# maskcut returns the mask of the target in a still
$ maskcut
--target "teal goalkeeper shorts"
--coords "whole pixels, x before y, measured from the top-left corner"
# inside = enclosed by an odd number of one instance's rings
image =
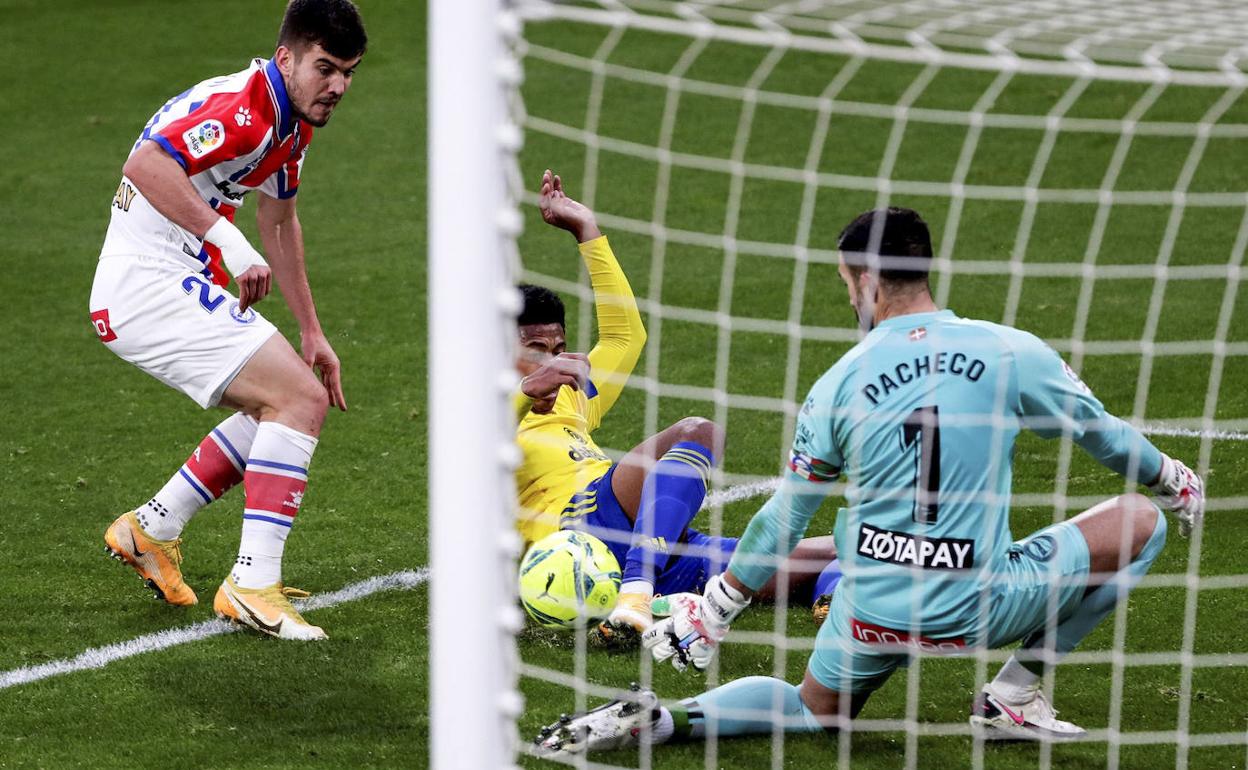
[[[1014,543],[997,563],[986,618],[979,638],[942,639],[874,625],[854,619],[845,592],[837,591],[826,621],[818,632],[808,668],[816,680],[829,689],[865,694],[880,688],[897,667],[906,664],[910,655],[898,651],[898,645],[936,654],[970,654],[977,646],[995,648],[1010,644],[1046,627],[1052,617],[1058,623],[1070,616],[1082,600],[1090,568],[1088,544],[1074,523],[1067,521],[1050,526]],[[879,643],[887,645],[888,652],[880,652]]]

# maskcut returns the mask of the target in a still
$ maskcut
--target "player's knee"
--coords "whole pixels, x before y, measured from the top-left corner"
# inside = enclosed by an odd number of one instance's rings
[[[715,451],[722,445],[724,433],[721,427],[707,418],[693,416],[684,418],[673,425],[673,429],[676,433],[679,441],[693,441],[701,444]]]
[[[309,371],[306,376],[300,377],[289,385],[279,408],[287,413],[306,426],[307,430],[314,433],[318,431],[328,411],[329,399],[326,389]]]
[[[826,733],[835,735],[838,731],[842,720],[847,717],[851,719],[857,714],[853,707],[855,699],[852,693],[834,691],[819,684],[808,672],[804,681],[797,689],[808,727],[812,732],[820,729]],[[848,707],[843,712],[842,701],[848,701]]]
[[[1118,497],[1118,502],[1122,515],[1124,525],[1132,528],[1133,558],[1139,556],[1157,529],[1161,515],[1157,508],[1147,496],[1137,493],[1128,493]]]
[[[306,406],[310,411],[310,413],[319,419],[323,420],[328,411],[330,405],[328,392],[324,386],[319,382],[313,379],[309,385],[305,386],[305,391]]]

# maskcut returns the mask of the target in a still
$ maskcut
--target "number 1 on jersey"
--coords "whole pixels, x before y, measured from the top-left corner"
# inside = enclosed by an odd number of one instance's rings
[[[901,428],[901,445],[903,450],[915,448],[915,487],[916,495],[913,518],[917,524],[934,524],[937,520],[940,479],[940,436],[938,407],[934,405],[916,409],[907,416]]]

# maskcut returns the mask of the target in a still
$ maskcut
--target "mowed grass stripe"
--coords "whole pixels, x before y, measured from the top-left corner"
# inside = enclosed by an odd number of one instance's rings
[[[145,635],[129,640],[87,650],[72,658],[14,669],[0,674],[0,689],[31,683],[54,676],[86,670],[98,669],[116,661],[233,632],[239,627],[223,620],[213,619],[181,628],[166,630]],[[336,591],[317,595],[295,603],[298,609],[305,612],[332,607],[341,604],[360,600],[377,593],[400,590],[411,590],[427,582],[429,575],[427,567],[414,570],[407,570],[374,577],[348,585]]]

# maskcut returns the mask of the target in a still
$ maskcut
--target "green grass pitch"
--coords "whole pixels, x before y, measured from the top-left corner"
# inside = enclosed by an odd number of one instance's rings
[[[271,52],[281,1],[221,0],[210,5],[139,0],[0,0],[0,33],[11,69],[1,116],[4,262],[6,428],[0,431],[0,585],[4,590],[0,673],[210,618],[210,598],[236,552],[241,494],[236,490],[190,524],[185,544],[187,578],[203,603],[185,611],[152,602],[132,573],[102,556],[102,531],[113,517],[150,496],[222,414],[206,412],[117,359],[97,342],[85,315],[91,278],[125,152],[151,113],[173,93]],[[287,548],[287,582],[319,593],[425,563],[425,22],[423,2],[360,0],[372,43],[355,83],[329,128],[317,132],[300,198],[312,285],[327,333],[343,360],[349,412],[328,419],[304,509]],[[426,592],[382,593],[311,615],[332,635],[326,644],[303,646],[232,634],[0,691],[0,768],[208,766],[249,767],[424,766],[428,747]],[[606,227],[639,296],[688,309],[719,307],[723,251],[668,243],[662,274],[652,271],[652,239]],[[1151,421],[1200,416],[1210,376],[1210,355],[1159,357],[1143,416]],[[787,319],[794,264],[790,260],[742,255],[736,262],[731,311],[746,318]],[[594,203],[605,214],[644,220],[652,218],[657,164],[602,150]],[[583,126],[591,81],[584,72],[531,58],[526,62],[525,103],[531,116]],[[599,133],[651,147],[658,141],[665,93],[656,87],[607,78]],[[730,182],[724,173],[674,169],[666,225],[693,232],[722,234]],[[1177,723],[1178,666],[1127,668],[1122,705],[1123,730],[1167,730]],[[783,244],[795,242],[801,186],[750,179],[745,186],[739,238]],[[672,150],[728,158],[741,105],[709,96],[685,95],[674,130]],[[664,383],[713,386],[715,328],[665,319],[656,345]],[[1229,667],[1194,671],[1193,732],[1244,731],[1248,671]],[[771,412],[733,408],[725,466],[733,474],[773,475],[783,446],[782,420]],[[1212,339],[1223,281],[1170,281],[1158,326],[1158,341]],[[1132,595],[1126,639],[1128,652],[1177,650],[1182,638],[1184,590],[1165,588]],[[714,413],[714,403],[665,396],[653,405],[631,389],[609,416],[599,443],[622,451],[681,415]],[[781,397],[787,340],[737,331],[727,372],[731,393]],[[1144,327],[1152,280],[1098,281],[1087,340],[1138,339]],[[1022,212],[1018,203],[969,201],[953,256],[959,260],[1007,259]],[[760,106],[746,162],[801,167],[812,126],[810,112]],[[1078,262],[1092,222],[1092,205],[1045,204],[1039,210],[1027,262]],[[1240,208],[1189,210],[1171,264],[1225,265],[1244,211]],[[835,115],[821,171],[873,176],[889,126],[867,118]],[[1100,264],[1152,262],[1169,212],[1165,207],[1114,207]],[[970,662],[924,661],[917,718],[934,724],[963,718],[974,686]],[[1078,287],[1072,279],[1026,279],[1017,324],[1053,339],[1070,336]],[[1248,653],[1241,591],[1201,592],[1194,652]],[[900,149],[896,178],[948,181],[963,129],[917,124]],[[1108,724],[1110,666],[1063,666],[1056,677],[1062,715],[1094,728]],[[989,130],[967,182],[1019,186],[1039,140],[1032,132]],[[1114,141],[1059,141],[1042,185],[1066,188],[1098,185]],[[573,195],[582,193],[585,146],[530,130],[520,162],[531,187],[546,165],[561,171]],[[1169,189],[1188,149],[1184,141],[1154,139],[1128,157],[1120,189]],[[1241,574],[1247,528],[1235,510],[1210,513],[1200,565],[1201,575]],[[529,210],[521,244],[527,270],[571,281],[578,273],[575,249]],[[1082,373],[1112,410],[1131,413],[1139,364],[1138,355],[1087,357]],[[806,325],[845,328],[853,321],[831,268],[813,265],[801,319]],[[764,88],[816,96],[843,63],[839,58],[787,55]],[[998,319],[1005,308],[1006,277],[956,275],[949,304],[964,315]],[[810,246],[827,250],[844,221],[873,202],[869,194],[825,188],[817,200]],[[714,44],[697,61],[687,77],[741,86],[758,64],[759,50]],[[687,40],[629,32],[611,62],[656,72],[671,68]],[[893,105],[915,71],[872,62],[848,85],[846,100]],[[1243,143],[1214,140],[1192,189],[1242,191]],[[1214,499],[1248,489],[1248,446],[1220,440],[1213,445],[1209,483]],[[1051,492],[1058,445],[1027,439],[1017,448],[1017,491]],[[941,73],[917,106],[966,110],[987,84],[983,73]],[[569,690],[526,678],[523,736],[574,705]],[[1067,85],[1056,79],[1022,78],[999,99],[999,110],[1040,115]],[[519,641],[526,664],[573,672],[572,638],[529,631]],[[573,24],[531,25],[530,41],[589,56],[605,31]],[[1248,419],[1248,359],[1231,357],[1222,376],[1217,418]],[[1100,84],[1074,107],[1080,117],[1119,117],[1141,93],[1137,86]],[[855,736],[854,767],[896,767],[903,761],[904,734]],[[1204,89],[1172,88],[1145,119],[1190,121],[1213,101]],[[836,757],[836,742],[806,735],[784,741],[784,767],[827,767]],[[772,763],[772,742],[764,738],[719,743],[716,767],[751,768]],[[720,679],[776,671],[772,649],[729,644]],[[969,739],[920,738],[920,767],[966,767]],[[639,677],[638,659],[592,654],[588,661],[591,681],[613,687]],[[1076,454],[1069,481],[1071,495],[1112,494],[1115,477]],[[808,341],[801,348],[799,393],[847,347]],[[888,719],[905,713],[905,678],[896,676],[869,704],[863,717]],[[1034,746],[988,747],[988,768],[1032,768],[1044,754]],[[1054,747],[1051,760],[1071,769],[1102,767],[1105,744]],[[1175,764],[1171,746],[1121,748],[1122,767],[1163,768]],[[1191,767],[1243,767],[1243,745],[1192,750]],[[654,685],[665,698],[697,693],[703,680],[656,669]],[[702,744],[656,750],[656,767],[702,767]],[[1153,572],[1185,572],[1186,543],[1173,536]],[[901,201],[924,211],[940,239],[948,200],[934,197]],[[1048,507],[1014,510],[1016,536],[1052,520]],[[724,532],[740,532],[758,500],[728,507]],[[1248,298],[1239,297],[1229,340],[1248,340]],[[1198,440],[1158,438],[1163,451],[1194,459]],[[288,333],[295,327],[276,297],[259,308]],[[787,623],[800,636],[813,631],[805,611],[792,610]],[[801,675],[805,655],[795,650],[780,665],[792,679]],[[767,611],[750,614],[740,627],[765,631],[773,619]],[[1106,627],[1087,640],[1086,649],[1109,649],[1113,633]],[[588,348],[591,332],[575,319],[569,338]],[[1227,113],[1227,122],[1248,122],[1247,100]],[[254,200],[239,218],[250,233]],[[811,532],[831,530],[826,511]],[[569,319],[582,318],[571,296]]]
[[[186,576],[202,603],[185,611],[153,601],[133,572],[102,556],[102,531],[114,516],[145,501],[225,412],[207,412],[113,356],[95,339],[86,314],[91,282],[123,161],[146,120],[171,96],[205,78],[243,69],[252,57],[271,55],[284,2],[236,0],[206,4],[152,2],[4,2],[1,38],[13,71],[0,126],[4,141],[2,228],[7,242],[3,295],[7,310],[3,391],[10,413],[0,437],[0,494],[7,524],[0,528],[4,621],[0,631],[0,668],[4,671],[72,656],[87,649],[209,619],[213,594],[231,565],[238,541],[242,493],[236,489],[193,521],[184,542]],[[290,584],[317,592],[425,564],[425,201],[423,4],[364,1],[371,49],[332,124],[316,133],[299,199],[312,285],[325,331],[342,359],[349,412],[328,417],[300,522],[288,542],[285,577]],[[103,669],[0,690],[0,767],[332,767],[409,766],[427,756],[426,591],[377,594],[315,615],[333,637],[326,645],[288,645],[237,633],[121,661]],[[286,332],[298,332],[280,299],[273,297],[257,307]],[[240,226],[254,235],[254,200],[239,215]]]
[[[671,181],[662,215],[669,229],[718,236],[726,231],[731,175],[675,163],[668,170],[629,148],[659,146],[664,131],[665,86],[628,75],[670,72],[689,45],[688,38],[629,30],[610,53],[601,93],[595,187],[585,190],[586,145],[540,129],[528,130],[521,161],[526,180],[536,180],[547,165],[560,170],[572,195],[591,194],[598,210],[641,223],[655,219],[655,191],[666,174]],[[670,306],[782,321],[789,319],[794,260],[745,254],[736,256],[730,305],[723,302],[724,251],[609,227],[604,227],[638,295]],[[742,102],[690,87],[680,93],[670,137],[672,152],[723,160],[733,158]],[[593,76],[537,51],[526,60],[525,106],[536,125],[586,126]],[[705,323],[663,319],[659,336],[652,317],[650,350],[663,382],[709,389],[715,385],[718,329]],[[759,102],[741,160],[748,164],[801,170],[807,162],[816,112]],[[745,178],[736,236],[744,241],[793,245],[799,234],[802,182]],[[1208,354],[1157,358],[1143,416],[1149,422],[1201,416],[1212,363]],[[833,111],[818,171],[871,178],[878,173],[892,121]],[[1120,725],[1124,732],[1172,730],[1178,725],[1178,665],[1126,668]],[[783,395],[788,338],[738,330],[732,333],[726,384],[732,394],[775,398]],[[732,474],[775,474],[785,448],[781,417],[772,411],[728,409],[725,469]],[[1213,279],[1169,281],[1157,326],[1156,341],[1213,340],[1225,281]],[[960,260],[1009,260],[1023,214],[1022,201],[968,200],[951,257]],[[1025,263],[1081,262],[1093,223],[1095,204],[1042,203],[1037,209]],[[1098,280],[1085,340],[1140,340],[1144,330],[1154,280]],[[892,179],[951,181],[967,128],[914,121],[901,141]],[[1126,638],[1127,652],[1178,650],[1182,646],[1184,590],[1154,587],[1131,595]],[[1153,263],[1160,247],[1170,207],[1117,205],[1111,211],[1097,265]],[[968,185],[1024,185],[1043,135],[1040,130],[987,128],[966,177]],[[1170,263],[1175,266],[1227,265],[1244,212],[1241,207],[1188,209]],[[1194,671],[1191,731],[1242,733],[1248,713],[1235,696],[1248,685],[1248,670],[1229,667]],[[975,689],[973,661],[923,660],[916,718],[925,724],[963,721]],[[1096,189],[1109,162],[1117,134],[1061,134],[1040,182],[1047,189]],[[1056,340],[1071,338],[1080,286],[1076,279],[1029,277],[1023,281],[1016,325]],[[655,406],[633,389],[605,419],[599,443],[624,450],[645,438],[647,417],[659,428],[687,414],[716,415],[714,402],[662,397]],[[1058,668],[1056,697],[1063,716],[1091,728],[1110,724],[1109,665],[1069,665]],[[1128,153],[1116,190],[1170,190],[1175,184],[1192,139],[1145,138]],[[724,740],[710,753],[702,743],[664,746],[653,752],[654,767],[760,767],[777,761],[770,738]],[[1227,590],[1201,593],[1194,646],[1197,653],[1244,653],[1243,593]],[[790,51],[760,87],[766,91],[817,97],[846,62],[843,58]],[[1140,357],[1090,354],[1081,365],[1085,379],[1116,414],[1132,414]],[[849,328],[855,322],[833,265],[812,264],[807,278],[801,320],[807,326]],[[741,88],[760,64],[767,50],[712,41],[685,74],[686,79]],[[837,98],[861,104],[894,105],[922,67],[869,60]],[[949,305],[963,316],[1002,320],[1009,288],[1008,275],[949,275]],[[808,246],[834,251],[836,234],[853,215],[874,205],[875,193],[825,187],[818,191]],[[1242,573],[1240,542],[1248,529],[1234,510],[1210,513],[1200,565],[1201,576]],[[793,649],[781,660],[771,647],[730,643],[723,650],[719,680],[785,671],[790,681],[800,681],[807,653]],[[572,279],[578,267],[564,235],[530,218],[521,246],[526,268],[538,275]],[[988,86],[994,74],[948,69],[940,71],[914,107],[968,111]],[[1054,487],[1059,444],[1024,436],[1015,456],[1015,493],[1051,493]],[[1019,76],[999,96],[994,112],[1043,116],[1071,83],[1063,79]],[[525,39],[537,46],[588,58],[604,43],[606,28],[546,22],[528,27]],[[1243,191],[1243,181],[1225,172],[1231,158],[1248,159],[1243,142],[1213,141],[1192,181],[1192,192]],[[1120,119],[1145,90],[1140,85],[1096,83],[1071,108],[1071,117]],[[1221,94],[1210,89],[1176,87],[1166,90],[1143,120],[1194,122]],[[560,686],[528,678],[523,687],[533,706],[520,722],[525,737],[575,704],[574,693]],[[1208,482],[1213,498],[1245,489],[1245,443],[1215,441]],[[573,673],[576,652],[570,638],[532,631],[520,643],[526,664]],[[906,737],[900,732],[855,735],[852,767],[885,768],[903,764]],[[920,737],[919,767],[969,767],[973,743],[967,737]],[[838,744],[820,735],[784,739],[783,767],[824,767],[836,762]],[[1118,478],[1075,450],[1068,494],[1108,496],[1122,489]],[[596,685],[623,686],[649,669],[633,658],[590,654],[587,678]],[[806,340],[800,348],[798,399],[849,345]],[[1243,357],[1226,360],[1216,418],[1248,417],[1241,394],[1248,381]],[[904,669],[868,702],[863,719],[899,719],[907,713]],[[1109,755],[1106,743],[1055,746],[1047,759],[1062,767],[1102,768]],[[1037,767],[1045,751],[1035,746],[986,746],[987,768]],[[1123,746],[1118,756],[1122,767],[1165,768],[1176,764],[1174,746]],[[705,689],[704,677],[653,669],[653,686],[663,697],[685,697]],[[941,242],[950,199],[894,195],[893,203],[921,210]],[[1190,767],[1243,767],[1244,745],[1192,749]],[[1188,567],[1187,543],[1174,528],[1153,573],[1183,573]],[[1011,524],[1017,538],[1050,522],[1054,511],[1048,507],[1014,509]],[[722,531],[739,535],[760,499],[727,506]],[[1156,438],[1163,451],[1195,460],[1200,446],[1196,439]],[[806,610],[790,609],[787,624],[793,636],[811,637],[815,629]],[[1244,339],[1248,301],[1240,294],[1228,339]],[[773,628],[772,611],[749,612],[738,626],[757,631]],[[1112,649],[1113,631],[1107,622],[1080,649]],[[816,518],[809,534],[828,534],[836,505],[832,500]],[[1248,121],[1248,100],[1239,100],[1222,122]],[[637,758],[621,752],[602,761],[635,766]],[[580,328],[568,335],[585,348],[593,329]]]

